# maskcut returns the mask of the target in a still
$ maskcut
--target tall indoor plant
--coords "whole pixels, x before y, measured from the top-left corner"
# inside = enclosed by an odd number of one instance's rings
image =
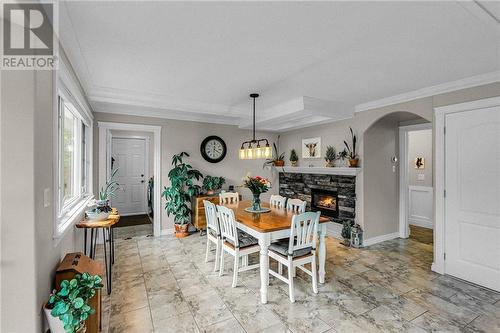
[[[54,289],[50,296],[48,301],[44,309],[49,326],[52,333],[66,333],[85,332],[85,322],[90,315],[95,313],[95,309],[93,309],[88,305],[88,301],[95,296],[97,290],[103,287],[102,278],[98,275],[91,275],[86,272],[82,274],[76,274],[74,278],[70,280],[62,280],[59,290]]]
[[[172,165],[174,166],[170,171],[168,175],[170,182],[170,187],[165,187],[162,195],[166,200],[166,204],[165,208],[169,217],[172,213],[174,216],[174,220],[176,233],[176,237],[180,238],[188,236],[188,226],[191,216],[190,202],[192,197],[199,194],[201,187],[194,183],[204,177],[199,171],[194,169],[191,165],[184,162],[182,158],[190,156],[187,152],[182,152],[172,157]]]
[[[344,140],[344,143],[348,152],[349,159],[349,163],[350,167],[357,167],[359,161],[358,156],[356,150],[356,146],[357,138],[355,134],[353,132],[353,128],[349,127],[351,135],[351,144]]]

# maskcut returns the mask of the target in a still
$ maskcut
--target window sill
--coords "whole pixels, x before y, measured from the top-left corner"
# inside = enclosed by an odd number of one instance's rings
[[[82,219],[82,216],[86,209],[89,202],[93,199],[93,195],[88,196],[83,198],[79,202],[74,205],[70,211],[63,216],[58,219],[55,226],[54,234],[53,238],[55,242],[55,247],[76,222]]]

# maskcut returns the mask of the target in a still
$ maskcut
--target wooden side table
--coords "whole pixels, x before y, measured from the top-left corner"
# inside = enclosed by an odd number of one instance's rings
[[[95,251],[98,233],[99,229],[102,229],[104,252],[104,259],[106,276],[106,280],[108,295],[111,294],[112,286],[112,266],[114,263],[114,245],[113,226],[119,222],[120,216],[114,207],[107,220],[99,221],[93,221],[86,219],[83,220],[76,225],[77,228],[84,228],[84,254],[87,254],[87,229],[91,231],[90,240],[89,252],[88,256],[93,259],[95,258]],[[109,251],[107,248],[107,244],[109,241]],[[110,255],[108,257],[108,250]]]

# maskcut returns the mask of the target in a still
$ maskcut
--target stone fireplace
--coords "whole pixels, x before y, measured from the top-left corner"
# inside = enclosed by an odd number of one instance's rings
[[[307,173],[307,168],[300,168],[305,169],[304,173],[298,172],[297,168],[290,168],[295,172],[287,172],[288,167],[279,173],[279,194],[291,198],[297,198],[307,202],[307,209],[315,211],[320,210],[323,215],[330,217],[332,221],[339,223],[346,221],[354,221],[355,217],[356,191],[356,175],[350,175],[323,174],[313,173]]]

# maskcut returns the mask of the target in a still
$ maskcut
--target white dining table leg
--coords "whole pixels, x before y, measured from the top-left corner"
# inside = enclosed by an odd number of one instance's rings
[[[260,288],[261,294],[261,303],[266,305],[267,301],[268,292],[269,270],[269,264],[268,247],[270,243],[269,236],[266,234],[261,234],[259,238],[260,254],[260,268],[261,290]]]
[[[326,233],[326,223],[323,223],[319,225],[319,254],[318,252],[319,260],[319,282],[324,284],[325,280],[325,273],[326,251],[325,237]]]

